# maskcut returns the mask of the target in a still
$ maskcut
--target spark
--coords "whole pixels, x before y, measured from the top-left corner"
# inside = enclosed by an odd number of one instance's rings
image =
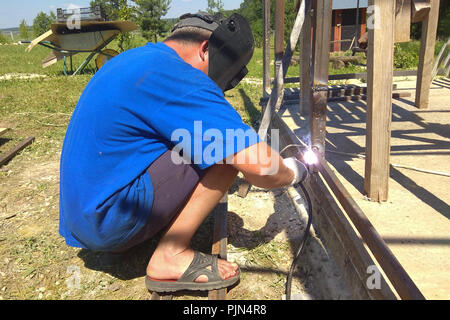
[[[307,149],[303,155],[303,158],[306,163],[306,164],[311,165],[317,164],[318,163],[318,159],[315,153],[315,152],[310,149]]]

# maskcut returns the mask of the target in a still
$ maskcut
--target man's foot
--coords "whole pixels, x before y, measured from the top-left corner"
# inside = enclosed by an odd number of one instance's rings
[[[151,258],[147,268],[147,276],[153,279],[162,280],[178,280],[187,269],[193,260],[195,251],[189,248],[177,253],[176,251],[171,252],[168,250],[156,250]],[[222,259],[218,259],[218,270],[220,277],[224,280],[236,276],[239,271],[238,265]],[[208,277],[205,275],[200,275],[194,282],[208,282]],[[206,268],[211,271],[211,266]]]

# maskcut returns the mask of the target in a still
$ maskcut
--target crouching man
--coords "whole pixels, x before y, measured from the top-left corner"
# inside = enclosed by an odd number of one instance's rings
[[[236,86],[247,73],[246,67],[253,53],[253,37],[247,21],[237,14],[227,18],[200,13],[183,15],[166,41],[126,51],[110,61],[94,75],[82,94],[72,116],[63,145],[60,170],[60,233],[69,245],[98,251],[123,252],[153,237],[160,231],[164,233],[148,264],[146,282],[148,289],[156,291],[198,290],[220,289],[234,284],[240,277],[238,265],[194,250],[190,247],[190,240],[202,222],[228,190],[240,171],[251,184],[265,188],[276,188],[298,182],[305,171],[303,165],[293,158],[283,159],[264,142],[260,140],[255,132],[243,122],[233,107],[225,100],[223,92]],[[245,132],[244,139],[229,133]]]

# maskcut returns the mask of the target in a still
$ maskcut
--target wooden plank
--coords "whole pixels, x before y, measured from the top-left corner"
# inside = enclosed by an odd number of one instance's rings
[[[390,142],[392,103],[393,60],[394,40],[395,2],[380,0],[371,0],[368,5],[373,5],[378,8],[378,12],[374,19],[380,18],[380,21],[374,21],[380,28],[373,28],[369,29],[369,41],[367,63],[367,92],[366,144],[366,154],[364,187],[364,191],[371,200],[378,201],[387,201],[388,196]]]
[[[6,153],[4,156],[0,157],[0,167],[2,166],[9,161],[18,153],[33,142],[35,138],[33,137],[28,137],[22,141],[16,146]]]
[[[430,4],[430,0],[412,0],[412,10],[411,14],[412,18],[412,23],[423,21],[428,15],[429,14],[431,5]]]
[[[212,254],[218,254],[220,258],[226,260],[227,258],[227,228],[228,200],[228,196],[226,193],[214,210],[214,224],[213,239]],[[208,295],[209,300],[227,300],[227,288],[223,289],[210,291]]]
[[[1,136],[6,133],[6,132],[10,130],[10,128],[0,128],[0,136]]]
[[[342,10],[334,10],[334,17],[335,21],[334,30],[334,44],[333,51],[341,51],[341,41],[340,43],[341,38],[342,20]]]
[[[395,34],[394,38],[396,43],[402,42],[406,42],[410,41],[411,17],[411,0],[396,0],[396,5],[395,28]]]
[[[348,73],[344,74],[332,74],[328,76],[329,80],[337,80],[358,79],[367,80],[367,73]],[[394,77],[411,76],[416,76],[417,74],[417,70],[395,70],[394,73]],[[291,83],[297,83],[300,81],[299,77],[290,77],[285,79],[284,83],[286,84]]]
[[[434,57],[434,52],[436,39],[439,10],[439,0],[431,0],[430,5],[431,5],[429,13],[422,23],[422,31],[418,70],[415,102],[415,106],[422,109],[428,108],[429,102],[430,87],[432,80],[432,72]]]

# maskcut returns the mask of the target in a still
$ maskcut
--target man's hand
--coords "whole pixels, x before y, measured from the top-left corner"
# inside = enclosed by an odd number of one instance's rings
[[[294,178],[291,183],[291,185],[294,185],[305,180],[307,178],[308,174],[308,170],[305,165],[294,157],[289,157],[291,158],[287,158],[283,159],[283,164],[287,167],[294,172]]]
[[[295,171],[286,166],[279,154],[264,142],[261,142],[241,151],[228,159],[226,163],[231,165],[236,169],[242,172],[247,181],[253,185],[263,188],[270,189],[282,187],[290,184],[297,179],[295,175],[299,170]],[[299,177],[303,176],[300,173]]]

